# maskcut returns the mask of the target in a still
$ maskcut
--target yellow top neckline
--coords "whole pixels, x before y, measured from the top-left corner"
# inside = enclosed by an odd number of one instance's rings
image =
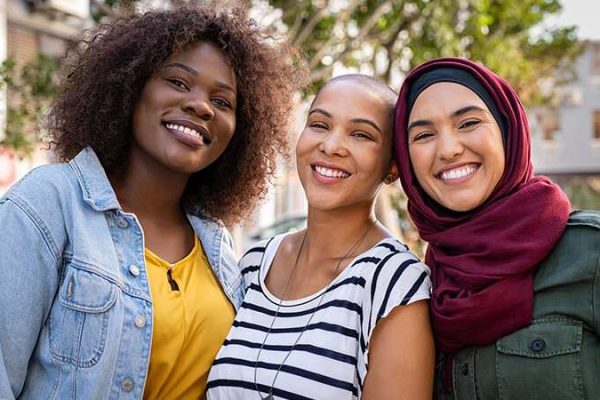
[[[192,249],[186,256],[179,260],[174,263],[171,263],[163,259],[159,256],[146,247],[144,248],[145,256],[149,258],[154,262],[164,268],[169,269],[174,269],[180,265],[184,264],[197,255],[200,248],[200,243],[197,235],[194,235],[194,244]]]

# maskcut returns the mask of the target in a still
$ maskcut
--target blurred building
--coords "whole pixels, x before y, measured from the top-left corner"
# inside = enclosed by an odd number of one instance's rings
[[[34,59],[40,53],[59,58],[63,56],[69,39],[80,32],[83,28],[91,23],[90,14],[90,0],[0,0],[0,63],[9,58],[15,61],[19,65],[23,65]],[[12,183],[36,165],[47,162],[47,153],[40,148],[34,152],[32,159],[20,159],[8,151],[0,149],[0,195]],[[11,103],[17,101],[16,94],[0,86],[0,139],[4,137],[7,108]]]
[[[568,194],[575,206],[587,208],[600,208],[600,41],[586,41],[584,51],[575,64],[576,79],[558,90],[558,102],[553,106],[532,111],[532,155],[536,173],[547,175],[559,183]]]

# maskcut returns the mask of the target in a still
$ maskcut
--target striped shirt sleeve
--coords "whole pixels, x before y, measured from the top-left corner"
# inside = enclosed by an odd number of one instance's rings
[[[238,262],[238,266],[241,272],[244,283],[244,290],[247,291],[249,287],[256,278],[259,273],[263,256],[264,256],[266,247],[271,240],[264,240],[255,244],[247,250]]]
[[[426,265],[419,261],[417,257],[408,251],[403,249],[384,256],[373,271],[370,282],[365,286],[365,295],[363,303],[363,319],[361,329],[361,342],[365,355],[365,361],[367,361],[368,344],[373,331],[379,321],[387,316],[396,307],[410,304],[420,300],[429,299],[431,291],[430,270]]]

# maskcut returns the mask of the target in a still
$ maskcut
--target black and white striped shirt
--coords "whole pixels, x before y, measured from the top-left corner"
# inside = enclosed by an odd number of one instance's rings
[[[281,300],[269,292],[264,282],[278,247],[285,235],[279,235],[267,242],[259,243],[248,251],[240,261],[246,292],[245,298],[227,338],[216,358],[208,378],[208,400],[260,399],[255,386],[267,396],[277,370],[314,312],[315,314],[281,369],[274,385],[273,393],[276,399],[327,399],[336,400],[360,398],[361,389],[367,372],[369,341],[376,323],[396,307],[429,298],[431,285],[428,267],[422,263],[401,243],[394,239],[385,239],[350,262],[328,287],[308,297],[282,302],[278,315],[263,347],[256,372],[256,386],[254,379],[257,356]],[[325,296],[319,305],[320,296]]]

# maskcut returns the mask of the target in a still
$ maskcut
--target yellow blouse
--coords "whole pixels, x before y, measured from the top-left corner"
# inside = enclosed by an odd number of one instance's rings
[[[183,259],[173,264],[168,263],[149,250],[145,248],[145,258],[153,305],[153,327],[150,361],[143,399],[197,399],[204,395],[209,369],[233,322],[235,316],[233,307],[224,293],[210,266],[199,240],[196,236],[193,250]]]

